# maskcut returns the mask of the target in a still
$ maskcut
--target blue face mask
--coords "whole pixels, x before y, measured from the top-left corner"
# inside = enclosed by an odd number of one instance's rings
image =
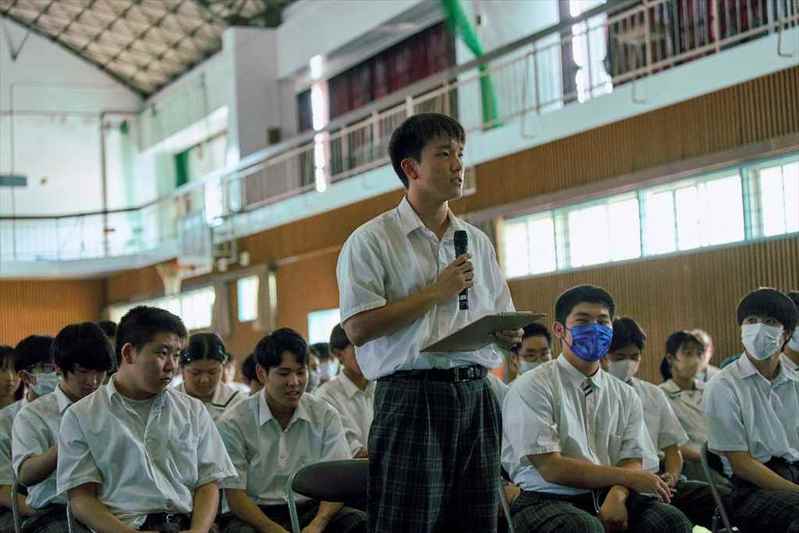
[[[612,328],[606,325],[599,324],[576,325],[570,330],[572,338],[571,351],[581,359],[590,362],[594,362],[603,358],[608,352],[611,342],[613,334]]]

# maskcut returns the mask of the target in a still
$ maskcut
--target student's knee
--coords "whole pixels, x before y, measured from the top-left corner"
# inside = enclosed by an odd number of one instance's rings
[[[544,516],[540,514],[541,507],[531,506],[514,513],[512,520],[516,533],[604,533],[605,529],[601,521],[597,518],[585,512],[566,513]]]
[[[693,525],[686,515],[676,507],[672,505],[663,503],[657,503],[648,508],[639,518],[637,524],[633,524],[633,517],[630,518],[630,530],[640,533],[691,533],[693,529]]]

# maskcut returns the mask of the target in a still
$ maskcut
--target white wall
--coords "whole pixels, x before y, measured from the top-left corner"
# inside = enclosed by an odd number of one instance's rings
[[[0,38],[0,173],[13,172],[29,176],[28,187],[21,189],[0,189],[0,214],[11,214],[13,205],[16,214],[48,214],[98,210],[102,208],[100,160],[100,133],[99,112],[116,111],[136,112],[141,99],[133,92],[94,66],[45,39],[34,34],[28,36],[16,60],[11,58],[11,49],[18,49],[25,36],[26,30],[7,20],[3,20],[12,44]],[[124,203],[122,198],[110,197],[114,203]],[[14,110],[13,122],[8,113]]]

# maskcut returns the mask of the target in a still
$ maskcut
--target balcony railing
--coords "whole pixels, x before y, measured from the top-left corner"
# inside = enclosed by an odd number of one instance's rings
[[[637,84],[643,78],[771,34],[778,34],[778,55],[799,55],[799,44],[782,39],[785,31],[799,26],[799,0],[618,0],[598,7],[487,54],[483,58],[459,65],[339,118],[320,131],[308,133],[250,156],[235,166],[184,187],[169,196],[134,209],[54,217],[0,217],[0,262],[19,261],[92,259],[148,253],[179,239],[181,222],[204,210],[210,225],[313,190],[319,186],[336,183],[388,163],[387,146],[392,131],[408,116],[422,112],[441,112],[457,117],[469,133],[494,128],[513,120],[550,112],[606,94],[625,84],[632,84],[634,98],[643,98]],[[495,114],[487,119],[481,108],[485,77],[489,78],[498,102]]]

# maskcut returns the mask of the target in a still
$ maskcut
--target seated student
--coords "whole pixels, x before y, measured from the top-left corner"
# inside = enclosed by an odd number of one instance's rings
[[[319,359],[318,371],[319,381],[317,387],[331,380],[339,374],[340,366],[338,361],[332,354],[328,343],[321,342],[312,344],[309,347],[310,351]]]
[[[249,388],[249,394],[253,394],[256,393],[262,389],[263,385],[258,378],[256,370],[257,363],[256,362],[254,353],[249,354],[242,364],[242,374]]]
[[[799,365],[799,326],[794,331],[783,352],[782,359],[782,363],[788,368],[796,372]],[[799,291],[792,291],[787,293],[788,297],[792,300],[799,310]]]
[[[22,399],[24,387],[16,365],[16,354],[11,346],[0,345],[0,409],[7,407]]]
[[[688,436],[689,441],[679,447],[683,458],[683,475],[692,480],[706,481],[700,458],[701,447],[707,440],[708,432],[703,410],[705,383],[695,377],[701,366],[705,344],[695,331],[678,331],[671,334],[666,341],[666,360],[670,369],[670,378],[662,383],[660,387],[666,395],[678,420]],[[713,478],[716,483],[729,488],[729,483],[725,477],[717,474]]]
[[[18,354],[13,348],[6,346],[0,346],[0,369],[5,373],[12,370],[20,384],[14,391],[14,397],[18,400],[0,410],[0,532],[13,531],[13,524],[11,490],[14,480],[12,468],[11,437],[13,421],[19,411],[27,402],[24,397],[26,391],[20,375],[21,370],[31,367]],[[17,494],[17,504],[21,514],[26,517],[33,514],[33,510],[28,507],[24,495]],[[6,383],[5,387],[12,390],[12,386]],[[3,378],[10,381],[10,378],[4,375]]]
[[[710,363],[714,354],[714,343],[712,337],[705,331],[701,329],[695,329],[691,332],[702,341],[705,348],[699,371],[697,374],[697,379],[704,383],[708,382],[716,375],[720,372],[720,368],[711,364]]]
[[[551,350],[551,335],[548,329],[544,325],[537,323],[533,323],[523,329],[522,344],[515,346],[511,360],[511,381],[520,375],[535,368],[552,359]]]
[[[732,475],[733,492],[726,498],[726,508],[741,531],[799,532],[799,403],[799,376],[782,362],[780,355],[797,323],[797,307],[787,296],[773,289],[761,288],[746,295],[739,304],[737,314],[744,354],[735,362],[725,368],[706,386],[704,411],[709,427],[709,449],[725,458],[725,470]]]
[[[108,320],[102,320],[97,322],[97,324],[107,336],[110,342],[112,347],[116,347],[116,339],[117,325],[114,321]],[[106,381],[116,372],[117,368],[117,364],[116,357],[114,357],[112,369],[107,373]]]
[[[226,497],[233,515],[223,529],[228,533],[283,532],[291,527],[284,491],[287,478],[302,466],[324,460],[349,459],[351,454],[338,413],[326,402],[304,392],[308,374],[307,365],[308,347],[303,338],[292,329],[282,328],[261,339],[256,347],[257,373],[264,386],[263,391],[238,404],[219,421],[219,428],[238,475],[223,482]],[[366,518],[364,513],[330,502],[315,502],[298,495],[298,508],[303,531],[328,533],[366,531]]]
[[[186,337],[186,330],[180,318],[162,309],[140,306],[128,311],[119,324],[116,349],[120,367],[110,381],[93,394],[74,404],[64,413],[59,440],[57,479],[57,493],[68,495],[76,519],[98,533],[129,533],[135,531],[209,531],[217,513],[219,498],[218,481],[235,474],[218,432],[207,410],[201,402],[168,386],[177,368],[177,358]]]
[[[176,389],[202,401],[215,421],[225,412],[238,402],[244,399],[246,395],[230,387],[222,382],[223,367],[230,358],[220,337],[214,333],[196,333],[189,338],[188,346],[181,351],[179,363],[183,381]]]
[[[606,355],[612,339],[612,321],[615,305],[611,296],[601,288],[584,285],[568,289],[556,301],[553,333],[562,340],[563,352],[557,359],[521,376],[513,383],[503,406],[503,465],[522,492],[510,507],[516,532],[567,533],[605,532],[605,528],[651,533],[691,532],[691,522],[676,508],[663,502],[671,501],[671,489],[663,479],[642,469],[643,416],[641,402],[634,389],[604,372],[598,361]]]
[[[683,462],[681,447],[690,441],[675,414],[664,392],[656,385],[636,378],[646,341],[646,334],[632,318],[623,317],[613,321],[613,337],[607,357],[602,362],[603,368],[615,377],[633,387],[642,403],[646,433],[646,447],[650,452],[643,458],[643,469],[659,475],[675,491],[670,502],[683,512],[694,523],[710,528],[716,505],[709,485],[702,481],[688,481],[682,478]]]
[[[113,350],[107,337],[95,322],[67,325],[56,336],[52,345],[53,360],[61,376],[60,383],[52,393],[43,396],[21,408],[14,421],[12,433],[13,466],[19,483],[28,488],[27,504],[36,512],[35,517],[26,521],[25,528],[34,531],[66,531],[65,497],[57,492],[56,472],[58,456],[58,437],[63,413],[73,403],[96,391],[113,365]]]
[[[368,456],[367,449],[369,430],[373,419],[375,382],[370,382],[363,376],[355,356],[354,348],[343,329],[340,325],[336,325],[330,335],[330,348],[332,353],[342,366],[342,372],[316,390],[315,395],[331,404],[340,414],[349,446],[353,457],[364,458]]]

